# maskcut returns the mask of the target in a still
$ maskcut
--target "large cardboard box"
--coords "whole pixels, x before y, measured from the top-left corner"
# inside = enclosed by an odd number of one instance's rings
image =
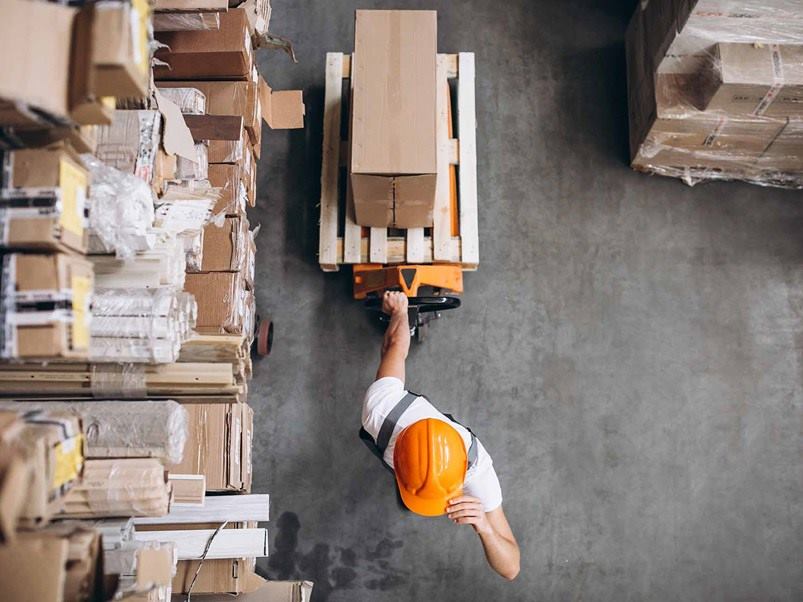
[[[101,96],[132,97],[140,98],[147,96],[150,73],[150,57],[148,28],[150,21],[150,7],[147,0],[133,0],[129,2],[101,2],[94,4],[94,14],[92,30],[92,60],[94,71],[94,91]]]
[[[239,272],[244,268],[249,247],[248,220],[244,217],[227,217],[221,227],[211,222],[204,228],[202,260],[199,272]]]
[[[78,157],[67,145],[56,148],[20,150],[7,154],[6,169],[11,175],[6,187],[0,193],[0,247],[23,249],[52,250],[71,250],[85,252],[85,210],[90,176]]]
[[[243,181],[247,176],[239,164],[210,164],[208,170],[208,178],[211,185],[220,189],[221,194],[213,209],[214,214],[222,213],[228,216],[234,216],[245,215],[247,200],[248,202],[247,189]]]
[[[168,471],[178,473],[201,474],[205,475],[207,491],[250,491],[251,469],[251,457],[243,453],[243,441],[250,438],[249,426],[252,422],[251,408],[243,403],[187,403],[183,405],[189,414],[188,434],[184,457],[181,463],[170,465]]]
[[[730,119],[709,115],[702,115],[680,119],[657,119],[647,137],[645,145],[658,145],[691,153],[708,153],[713,152],[732,153],[735,157],[750,158],[758,158],[781,132],[787,123],[782,119]]]
[[[770,170],[782,171],[792,173],[803,173],[803,119],[790,119],[779,135],[774,139],[769,147],[759,159],[758,166]]]
[[[433,11],[386,11],[358,10],[356,14],[355,43],[351,74],[352,82],[351,179],[357,223],[364,226],[409,228],[431,226],[437,177],[436,121],[437,116],[436,97],[437,12]]]
[[[91,263],[80,257],[63,254],[28,254],[12,253],[2,257],[2,293],[0,299],[5,308],[5,327],[0,339],[3,343],[0,349],[0,357],[33,359],[62,357],[69,358],[84,357],[88,354],[90,339],[90,302],[94,284],[94,275]]]
[[[63,508],[63,498],[80,480],[84,468],[85,449],[80,418],[63,413],[32,411],[24,416],[25,426],[11,444],[19,451],[30,467],[30,478],[19,520],[20,524],[28,527],[41,526]]]
[[[68,85],[70,74],[70,53],[75,10],[49,3],[20,0],[4,0],[2,4],[2,17],[0,21],[0,55],[4,59],[0,71],[0,126],[30,127],[46,125],[52,120],[37,111],[44,111],[57,118],[65,119],[68,115]]]
[[[778,117],[803,116],[803,46],[724,43],[716,45],[713,51],[711,68],[704,75],[703,103],[706,110],[718,110],[734,115],[774,116]]]
[[[158,33],[157,39],[170,48],[156,51],[156,57],[166,62],[170,67],[157,66],[153,69],[156,80],[221,79],[248,80],[253,62],[253,52],[247,18],[244,9],[232,9],[220,15],[220,29],[209,31],[187,31]]]
[[[12,545],[0,547],[0,599],[18,602],[48,602],[105,600],[103,573],[103,556],[99,534],[96,530],[83,526],[72,525],[66,526],[53,525],[42,531],[20,533],[17,541]]]
[[[238,559],[214,559],[203,561],[193,588],[193,594],[214,593],[238,594],[245,591],[246,575],[254,570],[255,558],[242,558]],[[173,579],[173,593],[187,593],[189,587],[195,576],[200,561],[190,560],[182,560],[178,562],[176,575]]]
[[[206,113],[210,115],[237,115],[243,117],[244,126],[250,131],[260,127],[258,98],[258,84],[248,81],[161,81],[158,88],[184,88],[189,87],[199,89],[206,97]]]
[[[196,331],[205,334],[245,334],[247,327],[247,302],[245,280],[240,272],[206,272],[204,273],[187,273],[185,279],[185,290],[194,295],[198,306],[198,312],[196,320]]]

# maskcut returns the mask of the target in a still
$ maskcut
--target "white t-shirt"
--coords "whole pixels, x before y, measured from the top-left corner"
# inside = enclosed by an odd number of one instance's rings
[[[363,427],[375,440],[386,417],[407,392],[402,381],[394,377],[384,377],[374,382],[367,391],[364,402],[362,416]],[[481,499],[484,510],[488,512],[499,507],[502,502],[501,487],[490,456],[482,444],[477,439],[477,461],[467,472],[463,488],[463,494]],[[471,443],[471,436],[467,429],[451,421],[439,411],[424,397],[417,397],[402,415],[395,427],[384,455],[385,462],[392,467],[395,444],[398,436],[404,428],[422,419],[433,418],[449,423],[457,430],[463,439],[467,450]]]

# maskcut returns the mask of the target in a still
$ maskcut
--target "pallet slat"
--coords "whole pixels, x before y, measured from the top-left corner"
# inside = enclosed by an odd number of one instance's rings
[[[479,249],[477,191],[475,83],[474,53],[459,53],[459,65],[458,94],[457,102],[459,143],[458,150],[460,199],[459,200],[459,217],[461,244],[461,258],[463,263],[475,266],[479,265]]]
[[[449,176],[449,162],[450,149],[448,129],[448,96],[447,59],[445,55],[438,55],[436,83],[437,87],[437,126],[436,130],[437,148],[437,177],[436,192],[433,216],[433,258],[434,262],[443,261],[448,261],[448,241],[451,236],[451,230]]]
[[[324,270],[333,271],[338,270],[337,251],[338,217],[338,182],[341,144],[340,137],[340,121],[341,117],[343,57],[342,53],[327,53],[323,143],[323,155],[321,179],[321,189],[319,261]]]

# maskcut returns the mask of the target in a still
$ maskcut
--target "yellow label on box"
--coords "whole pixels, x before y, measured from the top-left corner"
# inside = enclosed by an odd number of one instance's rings
[[[92,292],[92,283],[90,278],[83,276],[77,276],[73,275],[71,281],[73,318],[72,333],[72,344],[74,349],[88,349],[90,341],[89,313],[90,299]]]
[[[150,69],[150,55],[149,48],[148,29],[150,18],[150,3],[146,0],[132,0],[131,24],[132,38],[132,42],[134,46],[134,59],[142,73],[148,73]]]
[[[83,435],[79,434],[74,437],[58,443],[55,447],[54,453],[55,457],[55,465],[51,487],[53,489],[57,489],[77,479],[80,475],[84,460],[83,451]]]
[[[62,159],[60,163],[59,178],[61,193],[62,210],[59,222],[64,229],[78,236],[83,236],[84,228],[84,210],[86,202],[87,187],[88,183],[86,173],[66,159]]]

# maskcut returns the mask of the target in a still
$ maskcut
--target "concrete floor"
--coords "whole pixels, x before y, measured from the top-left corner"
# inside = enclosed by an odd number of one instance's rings
[[[651,600],[774,601],[803,599],[803,506],[801,493],[801,314],[803,310],[803,199],[799,193],[724,183],[687,187],[677,181],[633,173],[627,168],[623,32],[635,1],[573,0],[382,2],[274,0],[273,31],[294,40],[300,64],[292,66],[282,53],[262,52],[262,70],[275,88],[305,88],[307,131],[266,132],[255,223],[260,222],[257,293],[260,310],[273,316],[277,330],[274,355],[256,367],[250,400],[256,411],[255,490],[272,493],[271,555],[259,568],[270,577],[315,580],[315,601],[498,600]],[[350,272],[320,273],[316,258],[325,51],[351,51],[354,8],[371,7],[439,8],[439,49],[477,52],[481,270],[466,277],[465,307],[432,326],[431,339],[411,352],[407,382],[474,428],[493,456],[505,494],[504,506],[522,549],[522,575],[508,584],[487,569],[475,533],[441,519],[422,519],[398,513],[390,478],[357,438],[362,396],[375,371],[381,332],[350,295]]]

